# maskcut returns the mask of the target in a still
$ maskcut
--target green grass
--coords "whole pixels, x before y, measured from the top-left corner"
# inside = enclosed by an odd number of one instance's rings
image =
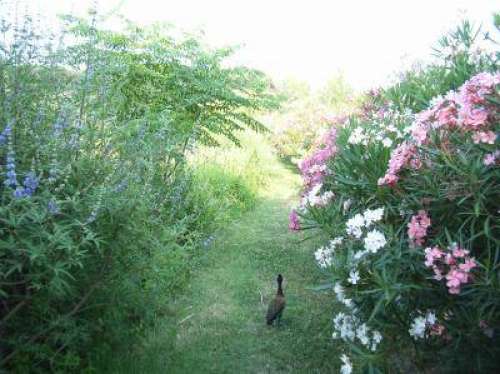
[[[290,207],[296,198],[301,178],[274,158],[268,158],[269,183],[258,191],[255,207],[216,233],[215,239],[193,271],[191,281],[182,294],[173,299],[168,308],[158,320],[156,327],[149,332],[141,342],[130,347],[129,352],[117,356],[105,371],[115,373],[328,373],[338,370],[336,363],[338,355],[331,337],[331,318],[334,299],[330,293],[316,293],[307,288],[322,282],[325,278],[315,264],[312,252],[321,239],[304,241],[304,234],[289,233],[287,217]],[[282,273],[286,279],[284,285],[287,304],[280,327],[269,327],[264,323],[267,304],[275,292],[277,273]]]

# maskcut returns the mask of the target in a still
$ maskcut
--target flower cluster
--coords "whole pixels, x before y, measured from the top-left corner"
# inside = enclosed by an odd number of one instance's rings
[[[408,234],[411,244],[420,246],[424,244],[424,239],[427,234],[427,229],[431,226],[431,221],[427,214],[426,210],[420,210],[417,215],[412,216],[410,221],[408,224]]]
[[[290,213],[289,216],[289,229],[293,231],[297,231],[300,230],[300,224],[297,212],[294,208]]]
[[[326,164],[329,159],[334,156],[337,150],[336,145],[336,139],[337,131],[336,127],[332,127],[323,137],[321,140],[323,147],[319,147],[311,156],[303,160],[300,165],[300,169],[307,192],[322,181],[327,172],[327,166]]]
[[[362,214],[357,214],[350,219],[346,223],[346,232],[356,238],[361,238],[362,234],[362,228],[368,228],[374,224],[382,219],[384,214],[384,208],[380,208],[376,209],[368,209]]]
[[[438,323],[435,313],[428,311],[425,316],[420,315],[414,318],[408,333],[416,340],[418,339],[422,339],[430,335],[441,336],[444,332],[445,328],[442,324]]]
[[[382,336],[379,331],[370,329],[367,324],[363,322],[356,315],[354,310],[351,314],[347,314],[343,312],[339,312],[333,319],[334,329],[332,336],[335,340],[339,338],[347,342],[354,342],[357,340],[364,346],[371,351],[375,351],[382,340]]]
[[[500,159],[500,150],[498,150],[492,153],[486,154],[483,160],[483,164],[486,166],[491,166],[496,164],[499,163]]]
[[[425,249],[425,265],[434,270],[434,279],[439,280],[446,279],[446,285],[450,294],[459,294],[461,286],[471,281],[472,277],[470,273],[477,265],[474,257],[469,257],[470,251],[460,248],[455,242],[445,252],[436,246],[431,248],[431,247]]]
[[[404,168],[409,166],[414,169],[419,169],[421,166],[421,161],[418,155],[417,151],[417,147],[415,145],[405,141],[399,145],[392,151],[390,160],[389,161],[388,169],[383,177],[378,180],[378,185],[385,185],[394,186],[398,182],[399,178],[399,174]]]
[[[352,372],[352,364],[349,358],[346,354],[343,354],[341,357],[342,365],[340,371],[341,374],[351,374]]]
[[[15,189],[18,183],[17,178],[15,160],[15,154],[13,150],[9,149],[6,159],[6,167],[7,171],[6,174],[6,178],[4,182],[5,185]]]
[[[383,218],[384,212],[384,208],[380,208],[376,209],[368,209],[362,214],[359,213],[355,215],[346,222],[346,233],[357,239],[362,239],[364,233],[363,228],[370,228],[374,223],[378,222]],[[358,251],[354,256],[357,261],[369,253],[375,253],[386,245],[387,241],[384,234],[380,231],[376,229],[372,229],[371,231],[368,231],[363,239],[364,246],[364,250]]]
[[[392,153],[386,174],[378,180],[378,184],[393,186],[398,182],[400,171],[409,166],[415,169],[420,168],[422,163],[418,155],[418,147],[428,143],[431,130],[440,130],[445,136],[447,132],[456,130],[467,133],[472,133],[471,137],[474,143],[493,145],[497,138],[493,126],[499,117],[498,106],[489,101],[487,97],[497,95],[495,87],[500,84],[500,73],[480,73],[469,80],[456,92],[449,92],[445,97],[438,97],[433,100],[429,109],[417,114],[416,119],[410,128],[411,140],[402,142]],[[496,160],[495,154],[488,154],[483,161],[485,165],[493,165]]]
[[[332,262],[332,258],[336,247],[342,243],[343,237],[337,237],[329,242],[327,246],[322,247],[315,251],[314,255],[317,262],[320,267],[325,268],[330,266]]]
[[[9,123],[0,134],[0,145],[5,145],[10,138],[12,133],[12,127]]]
[[[328,202],[332,200],[335,194],[331,191],[326,191],[320,194],[321,188],[322,190],[323,184],[319,183],[312,188],[311,188],[309,192],[305,193],[301,202],[301,205],[304,206],[310,205],[311,206],[324,206],[328,204]]]

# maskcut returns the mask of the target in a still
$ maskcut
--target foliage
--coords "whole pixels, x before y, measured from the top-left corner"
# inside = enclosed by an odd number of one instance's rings
[[[293,162],[301,158],[314,147],[315,140],[331,125],[342,120],[354,107],[354,96],[353,91],[341,74],[329,80],[318,92],[312,92],[305,83],[289,80],[280,83],[276,89],[287,99],[280,110],[269,115],[268,121],[273,132],[269,137],[281,157]]]
[[[248,206],[251,199],[244,182],[232,183],[233,201],[222,194],[209,196],[216,201],[225,201],[210,217],[203,217],[205,207],[192,197],[202,181],[185,163],[186,152],[202,144],[217,144],[215,137],[225,137],[238,144],[235,132],[246,128],[260,131],[266,129],[254,117],[256,111],[273,107],[277,101],[267,93],[268,81],[260,72],[240,67],[224,67],[225,59],[232,53],[230,49],[210,50],[196,36],[176,40],[163,26],[141,29],[131,24],[123,33],[100,29],[98,15],[93,12],[88,19],[65,18],[67,29],[55,40],[47,37],[29,17],[21,24],[11,24],[7,18],[2,20],[3,42],[0,57],[0,158],[1,162],[0,211],[0,274],[2,367],[13,372],[76,371],[88,365],[91,355],[109,353],[114,346],[129,339],[155,318],[169,297],[184,281],[189,272],[190,261],[197,253],[202,240],[214,226],[199,220],[228,215],[225,210]],[[216,177],[208,185],[219,183]]]

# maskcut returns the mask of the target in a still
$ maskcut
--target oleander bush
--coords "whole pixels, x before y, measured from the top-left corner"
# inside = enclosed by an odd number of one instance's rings
[[[362,107],[342,123],[332,127],[300,165],[304,186],[300,207],[290,213],[290,230],[318,228],[331,235],[331,240],[313,253],[317,262],[331,281],[317,289],[333,290],[339,305],[333,316],[333,337],[343,344],[344,353],[338,361],[342,372],[472,372],[491,373],[500,370],[500,216],[498,208],[500,197],[500,151],[498,147],[498,134],[500,130],[500,72],[498,68],[499,54],[474,48],[481,32],[465,22],[441,40],[437,62],[418,70],[405,73],[397,84],[385,89],[371,90]]]
[[[131,24],[122,33],[101,28],[99,16],[93,11],[86,20],[67,16],[63,31],[52,37],[49,30],[39,30],[29,17],[15,24],[6,16],[2,18],[0,60],[0,368],[13,372],[68,372],[91,368],[93,359],[110,353],[117,344],[133,343],[133,338],[163,313],[170,297],[189,275],[190,263],[216,225],[231,217],[227,212],[251,206],[253,187],[229,172],[213,169],[214,176],[206,180],[186,162],[186,155],[202,145],[217,146],[223,138],[238,144],[237,132],[246,129],[261,131],[266,129],[254,116],[259,110],[274,107],[278,101],[268,91],[269,81],[258,71],[240,67],[226,67],[225,59],[233,53],[231,49],[210,49],[196,36],[174,37],[170,29],[159,25],[143,29]],[[217,191],[223,183],[232,195],[205,192],[203,203],[194,197],[200,190]],[[208,204],[214,207],[208,216],[205,209]]]

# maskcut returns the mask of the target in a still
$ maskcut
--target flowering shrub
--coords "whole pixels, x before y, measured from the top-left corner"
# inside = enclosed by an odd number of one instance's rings
[[[235,132],[244,128],[258,130],[264,127],[247,113],[275,105],[273,97],[267,94],[268,80],[259,72],[243,68],[224,68],[223,61],[231,51],[206,49],[198,39],[175,40],[161,27],[143,29],[132,27],[121,34],[97,28],[97,15],[91,14],[88,20],[66,17],[67,27],[57,43],[27,17],[23,24],[14,24],[2,12],[0,52],[0,289],[0,366],[7,372],[81,372],[99,354],[106,355],[117,343],[126,342],[141,329],[153,322],[172,294],[188,275],[189,262],[213,227],[199,218],[206,217],[206,204],[196,199],[196,179],[185,165],[186,152],[201,143],[216,144],[217,135],[238,142]],[[215,204],[219,210],[225,210],[221,200]],[[240,179],[230,186],[242,186]]]
[[[495,372],[499,370],[500,314],[500,217],[497,203],[500,198],[500,181],[498,137],[500,130],[500,74],[496,69],[496,56],[483,51],[479,53],[472,46],[474,33],[466,21],[458,31],[447,36],[447,42],[454,46],[453,55],[414,74],[406,75],[392,88],[370,92],[366,105],[342,124],[333,127],[334,141],[317,149],[301,168],[304,181],[303,199],[294,220],[296,228],[320,228],[331,236],[331,242],[313,252],[317,264],[332,281],[330,286],[339,304],[333,318],[333,338],[343,341],[344,353],[339,359],[340,372],[362,371],[397,372],[433,371],[446,372]],[[315,196],[330,195],[329,201],[309,198],[312,190]],[[432,76],[433,85],[414,86],[415,82],[425,83]]]

